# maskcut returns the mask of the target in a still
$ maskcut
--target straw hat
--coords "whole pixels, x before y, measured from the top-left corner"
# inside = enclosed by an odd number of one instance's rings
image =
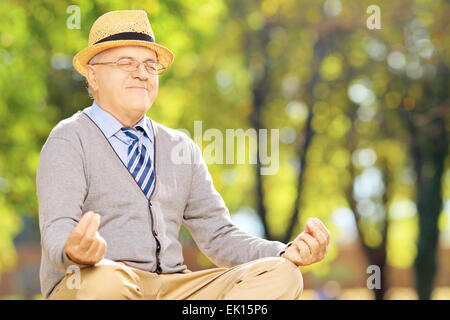
[[[156,43],[146,12],[142,10],[122,10],[120,11],[112,11],[104,14],[95,21],[90,31],[88,45],[88,47],[76,54],[73,60],[73,66],[81,75],[85,76],[84,69],[89,60],[97,54],[105,50],[116,47],[127,46],[142,46],[147,47],[155,51],[157,55],[158,61],[164,68],[159,73],[168,68],[171,64],[174,58],[172,51],[165,47]]]

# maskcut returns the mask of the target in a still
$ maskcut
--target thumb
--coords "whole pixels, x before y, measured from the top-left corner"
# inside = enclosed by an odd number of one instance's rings
[[[313,220],[312,218],[308,218],[306,222],[305,232],[311,234],[312,232],[313,224]]]
[[[92,211],[88,211],[82,216],[78,223],[76,227],[78,229],[83,233],[85,232],[89,225],[93,216],[94,216],[94,212]]]
[[[94,237],[99,227],[100,221],[100,215],[98,214],[93,214],[93,216],[90,220],[90,222],[86,229],[85,236],[90,237]]]

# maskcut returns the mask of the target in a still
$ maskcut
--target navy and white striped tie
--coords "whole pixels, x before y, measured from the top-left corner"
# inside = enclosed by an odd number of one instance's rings
[[[146,148],[143,144],[139,139],[137,131],[134,127],[124,127],[120,129],[132,140],[130,144],[128,150],[127,166],[132,175],[135,179],[147,198],[149,199],[154,189],[155,181],[155,177],[153,164],[150,158],[149,152],[147,152]],[[144,131],[139,125],[137,129]]]

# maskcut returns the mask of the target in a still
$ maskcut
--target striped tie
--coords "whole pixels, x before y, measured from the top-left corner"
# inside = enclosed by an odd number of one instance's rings
[[[155,177],[153,164],[150,158],[149,152],[147,152],[146,148],[143,144],[139,139],[137,131],[134,127],[124,127],[120,129],[126,134],[126,135],[132,139],[132,141],[129,146],[128,151],[127,166],[132,175],[137,182],[140,187],[143,191],[148,200],[149,199],[154,189],[155,181]],[[139,130],[143,130],[139,125],[137,128]]]

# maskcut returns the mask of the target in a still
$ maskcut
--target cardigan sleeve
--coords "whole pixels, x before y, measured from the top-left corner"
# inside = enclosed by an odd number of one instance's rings
[[[191,187],[184,213],[184,223],[191,233],[200,250],[217,265],[228,267],[251,261],[260,258],[272,256],[279,256],[286,250],[286,244],[276,241],[271,241],[254,236],[238,228],[232,221],[228,210],[223,199],[214,187],[212,179],[201,153],[200,149],[196,144],[192,142],[192,176]]]
[[[65,273],[67,268],[71,265],[76,265],[80,267],[85,267],[85,265],[78,264],[70,260],[64,251],[65,243],[72,229],[76,226],[82,215],[82,205],[87,193],[87,187],[86,178],[84,173],[82,153],[81,147],[67,138],[63,137],[56,137],[51,135],[42,148],[36,177],[37,193],[39,208],[39,224],[41,235],[41,245],[44,253],[55,270]]]

